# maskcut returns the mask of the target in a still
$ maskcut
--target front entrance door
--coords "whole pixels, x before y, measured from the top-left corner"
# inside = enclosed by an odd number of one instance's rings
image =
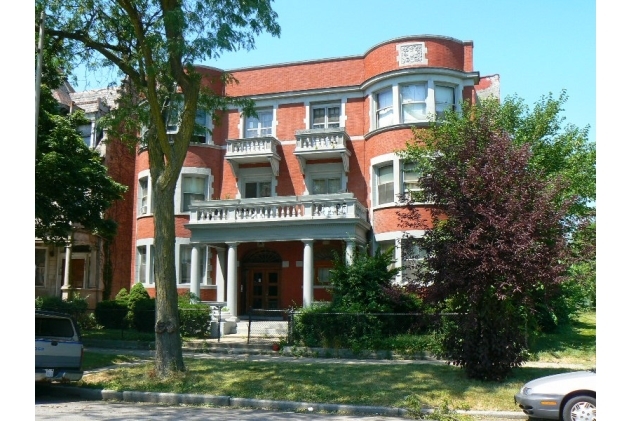
[[[253,268],[249,271],[247,302],[247,308],[269,310],[280,309],[280,272],[274,269],[260,268]]]

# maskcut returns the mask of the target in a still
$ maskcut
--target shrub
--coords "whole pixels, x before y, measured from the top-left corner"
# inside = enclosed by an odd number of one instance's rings
[[[69,314],[75,318],[78,322],[86,313],[88,305],[87,304],[87,300],[74,294],[70,300],[64,300],[59,297],[51,296],[41,297],[37,297],[35,301],[35,308],[40,310],[55,311]]]
[[[190,293],[184,293],[178,297],[178,310],[181,336],[203,338],[210,332],[210,310],[208,305],[196,303],[198,300],[194,294]]]
[[[115,298],[116,301],[123,304],[127,307],[128,306],[129,298],[129,293],[126,288],[122,288],[117,294]]]
[[[128,322],[127,318],[128,310],[127,306],[118,300],[105,300],[97,303],[95,310],[95,316],[97,323],[108,329],[123,329],[128,327]]]
[[[132,326],[140,332],[153,332],[155,329],[156,318],[155,317],[155,307],[156,309],[155,299],[149,298],[148,297],[143,299],[136,299],[133,303],[133,310],[131,311],[132,317]]]

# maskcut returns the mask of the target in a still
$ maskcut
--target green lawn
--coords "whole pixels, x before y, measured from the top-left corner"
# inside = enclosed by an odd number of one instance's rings
[[[493,410],[516,411],[512,396],[524,382],[537,377],[569,371],[569,369],[520,367],[502,384],[469,380],[461,368],[444,365],[360,365],[338,365],[324,359],[316,363],[254,362],[185,358],[186,372],[166,380],[156,379],[151,362],[88,375],[82,380],[82,385],[117,390],[126,390],[223,395],[261,399],[400,407],[410,407],[410,399],[419,401],[425,407],[439,407],[447,403],[451,409]],[[577,363],[595,366],[595,313],[589,313],[581,316],[573,326],[557,334],[541,336],[533,346],[533,355],[537,361]],[[131,357],[95,355],[86,351],[86,367],[104,366],[116,363],[134,361]]]

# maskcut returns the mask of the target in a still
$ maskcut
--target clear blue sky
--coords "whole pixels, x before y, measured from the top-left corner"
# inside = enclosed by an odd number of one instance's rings
[[[474,42],[474,68],[482,75],[500,74],[501,96],[517,94],[530,106],[543,95],[551,92],[556,96],[565,88],[569,96],[564,113],[568,122],[580,127],[591,126],[590,139],[595,141],[596,107],[596,6],[594,0],[528,0],[524,1],[498,0],[475,1],[465,0],[323,0],[317,1],[275,0],[273,4],[281,29],[281,38],[274,38],[266,34],[257,38],[255,50],[224,54],[220,59],[202,63],[226,70],[253,66],[336,57],[361,55],[376,44],[395,38],[408,35],[441,35]],[[79,90],[96,88],[99,82],[107,81],[105,75],[95,81],[94,76],[77,73]]]

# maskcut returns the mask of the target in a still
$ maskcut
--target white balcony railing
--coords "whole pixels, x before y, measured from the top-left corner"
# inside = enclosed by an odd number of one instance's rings
[[[295,135],[297,141],[296,144],[296,153],[315,151],[335,151],[346,150],[346,145],[345,143],[348,137],[344,128],[333,128],[329,129],[317,129],[297,131]]]
[[[368,222],[367,209],[350,193],[339,193],[341,194],[298,196],[288,196],[252,199],[221,200],[206,202],[194,202],[191,206],[190,224],[245,223],[257,221],[300,221],[318,219],[337,219],[356,218]]]
[[[272,154],[276,154],[276,146],[279,144],[278,140],[272,137],[256,137],[258,138],[238,139],[227,139],[227,146],[226,157],[243,157],[251,155]]]

